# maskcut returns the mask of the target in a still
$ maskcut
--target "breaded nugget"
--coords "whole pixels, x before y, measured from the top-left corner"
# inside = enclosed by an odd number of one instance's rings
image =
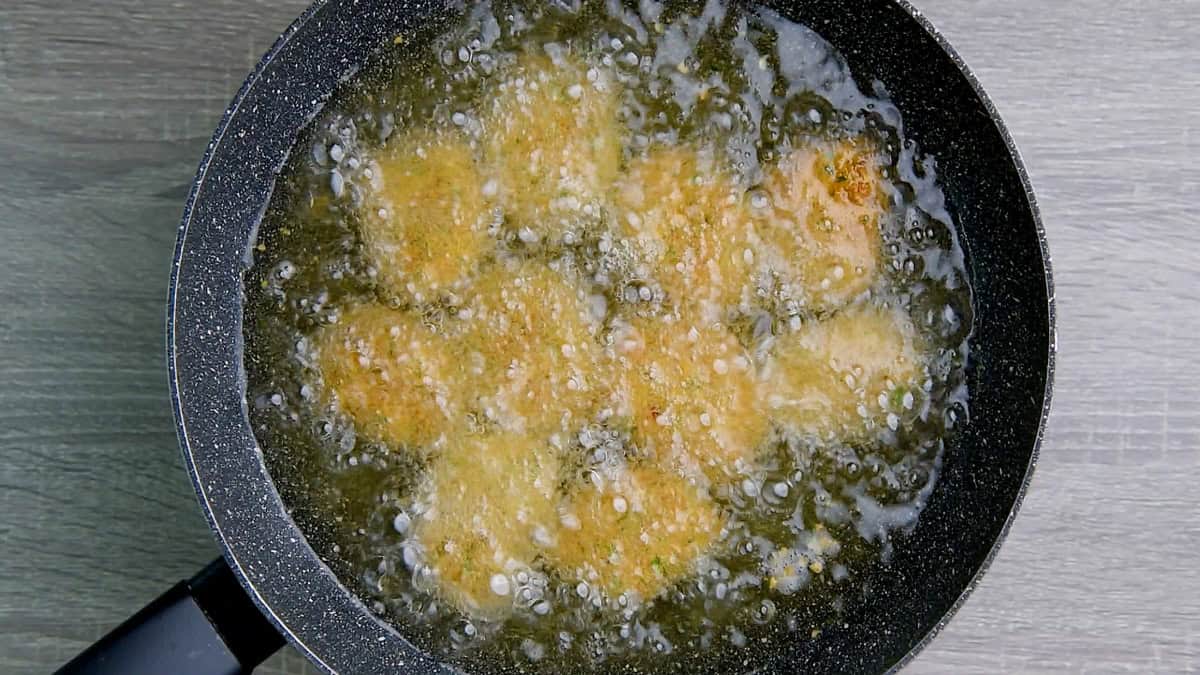
[[[393,139],[377,158],[379,188],[368,196],[362,218],[362,234],[371,262],[378,272],[378,280],[392,292],[422,303],[461,287],[492,249],[494,244],[488,233],[490,209],[483,190],[484,180],[478,169],[472,152],[465,139],[450,132],[413,132]]]
[[[608,75],[569,56],[561,56],[556,60],[542,56],[525,56],[503,76],[494,98],[485,111],[483,145],[495,187],[504,206],[508,224],[526,241],[558,242],[566,230],[599,221],[605,197],[619,169],[621,158],[621,129],[617,117],[619,98],[616,84]]]
[[[735,179],[711,154],[687,147],[656,148],[634,161],[618,183],[615,196],[620,235],[632,240],[675,306],[696,309],[708,320],[721,320],[729,310],[753,295],[751,286],[756,262],[753,247],[754,231],[745,205],[744,192]]]
[[[461,354],[472,378],[471,387],[480,393],[479,407],[500,426],[513,431],[572,430],[595,412],[598,400],[610,390],[600,368],[601,350],[598,344],[599,318],[593,314],[587,293],[573,279],[538,262],[511,262],[496,266],[480,276],[469,292],[465,319],[462,324]]]
[[[423,563],[432,571],[436,594],[467,616],[480,619],[500,619],[514,608],[517,573],[530,569],[539,553],[554,543],[553,532],[558,528],[557,495],[560,462],[555,450],[546,443],[520,434],[499,433],[486,435],[457,435],[431,462],[424,488],[429,500],[428,510],[414,520],[413,537],[421,546]]]
[[[634,442],[664,466],[670,466],[690,475],[704,475],[715,483],[737,474],[751,462],[770,427],[765,411],[758,398],[757,379],[754,362],[734,336],[722,328],[684,321],[670,323],[658,319],[637,321],[617,338],[617,351],[625,372],[625,403],[633,423]]]
[[[842,141],[835,145],[818,145],[795,150],[768,173],[764,186],[772,208],[762,228],[764,239],[772,243],[785,267],[780,271],[784,279],[812,309],[833,310],[844,305],[870,288],[879,273],[881,250],[879,223],[885,201],[878,161],[867,141]]]
[[[807,325],[795,333],[781,338],[765,368],[763,397],[773,416],[797,433],[851,441],[864,438],[881,425],[895,426],[906,409],[910,410],[923,377],[923,366],[917,345],[916,329],[903,311],[867,306],[849,308],[827,320]]]
[[[704,491],[679,476],[651,466],[638,466],[628,469],[614,481],[583,484],[564,504],[557,545],[546,555],[564,578],[586,584],[585,591],[597,590],[604,599],[614,599],[624,593],[631,604],[653,599],[679,580],[696,571],[697,562],[716,545],[726,519]]]
[[[445,339],[427,329],[416,316],[375,305],[350,307],[341,314],[338,323],[322,328],[314,338],[325,395],[335,397],[339,407],[354,420],[358,429],[367,435],[387,443],[417,449],[439,440],[461,412],[458,393],[465,385],[453,364]]]

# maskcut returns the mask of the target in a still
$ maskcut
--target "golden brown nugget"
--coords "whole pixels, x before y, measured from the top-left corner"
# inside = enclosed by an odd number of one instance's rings
[[[423,550],[422,560],[432,573],[436,594],[469,617],[481,619],[500,619],[514,608],[518,574],[530,569],[539,553],[553,544],[557,521],[559,457],[547,443],[521,434],[498,433],[480,436],[455,436],[431,463],[424,488],[429,496],[428,510],[414,520],[413,536]]]
[[[883,424],[894,428],[906,410],[911,410],[922,379],[923,367],[918,351],[916,329],[903,311],[867,306],[846,309],[828,320],[807,325],[798,332],[781,338],[765,368],[763,398],[775,419],[801,434],[852,441],[864,438]]]
[[[764,187],[773,207],[763,229],[764,237],[774,245],[785,266],[783,277],[792,284],[810,307],[817,310],[834,310],[869,290],[879,273],[882,245],[879,224],[885,201],[878,161],[865,141],[844,141],[835,145],[806,147],[794,151],[768,172]]]
[[[701,153],[689,147],[658,148],[633,161],[618,183],[615,200],[621,235],[634,241],[674,305],[684,308],[697,308],[702,315],[712,320],[720,320],[743,300],[752,297],[752,282],[756,262],[753,227],[745,205],[744,190],[710,153]]]
[[[387,443],[416,450],[438,442],[447,429],[458,423],[461,407],[457,393],[467,384],[459,379],[444,338],[429,331],[416,316],[375,305],[350,307],[341,314],[338,323],[323,327],[314,340],[326,396],[334,397],[340,409],[352,418],[360,432]]]
[[[504,76],[484,117],[483,146],[491,171],[489,189],[498,191],[510,225],[524,241],[558,243],[564,232],[581,224],[599,221],[607,193],[619,169],[621,158],[621,129],[617,116],[619,98],[616,83],[605,73],[564,55],[556,61],[542,56],[525,56]]]
[[[584,484],[564,503],[557,545],[546,556],[565,579],[581,582],[581,589],[589,595],[594,588],[605,599],[616,599],[624,593],[629,604],[652,600],[681,579],[696,572],[698,562],[715,547],[725,522],[725,517],[704,491],[679,476],[648,466],[631,467],[614,481]]]
[[[645,452],[655,456],[660,464],[694,476],[703,475],[713,482],[724,481],[748,468],[769,429],[768,419],[758,397],[757,375],[751,357],[732,334],[720,327],[682,321],[669,323],[659,320],[639,320],[617,338],[617,350],[626,374],[625,402],[633,423],[634,442]]]
[[[491,214],[483,189],[484,180],[478,169],[471,149],[465,139],[449,132],[414,132],[392,140],[377,159],[379,188],[369,195],[362,220],[362,232],[368,255],[382,284],[392,292],[419,302],[435,300],[443,293],[453,292],[465,283],[494,246],[488,231]]]
[[[585,290],[565,273],[556,272],[540,262],[511,262],[500,264],[480,276],[471,289],[462,327],[461,354],[472,380],[471,387],[480,393],[479,405],[490,420],[511,431],[567,431],[577,427],[597,410],[598,401],[610,390],[601,363],[601,350],[597,342],[600,318],[594,315]]]

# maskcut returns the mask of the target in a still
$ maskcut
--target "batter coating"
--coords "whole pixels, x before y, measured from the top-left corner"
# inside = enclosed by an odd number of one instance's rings
[[[625,374],[625,403],[633,423],[634,442],[662,465],[695,477],[702,476],[715,483],[727,480],[748,467],[770,427],[766,412],[758,399],[757,376],[754,363],[735,337],[723,328],[685,319],[669,324],[660,319],[636,321],[617,338],[617,348]]]
[[[361,432],[386,443],[424,452],[427,447],[442,442],[447,429],[455,425],[462,410],[460,392],[470,385],[462,380],[443,338],[431,332],[417,316],[376,305],[361,305],[346,309],[337,323],[324,327],[314,338],[325,397],[336,399],[338,407],[353,418]]]
[[[545,442],[519,434],[499,433],[454,437],[431,463],[424,487],[429,499],[428,510],[414,521],[413,540],[420,545],[422,563],[430,570],[436,593],[467,616],[496,619],[505,616],[520,599],[515,592],[520,572],[530,570],[536,556],[553,542],[553,533],[558,524],[556,491],[559,471],[559,457]]]
[[[483,127],[483,145],[489,168],[487,192],[498,193],[509,228],[528,244],[561,242],[564,233],[600,222],[605,197],[620,168],[622,133],[617,117],[619,99],[617,87],[604,72],[567,56],[550,57],[525,55],[501,80],[486,111]]]
[[[576,590],[582,594],[598,593],[604,600],[615,599],[624,594],[628,603],[651,600],[681,579],[695,572],[697,562],[717,544],[726,519],[704,491],[678,476],[651,466],[637,466],[627,469],[614,480],[586,484],[568,498],[564,505],[557,546],[548,555],[561,575],[580,584]]]
[[[898,310],[867,306],[847,309],[827,320],[806,326],[797,332],[781,338],[765,368],[764,399],[773,417],[798,433],[849,442],[867,438],[873,430],[885,425],[895,428],[901,416],[913,408],[924,373],[916,342],[916,329],[906,314]]]
[[[464,285],[495,245],[488,233],[490,207],[482,189],[483,181],[471,149],[464,137],[448,132],[413,132],[394,139],[381,153],[376,162],[379,173],[376,180],[379,187],[368,195],[362,216],[361,233],[381,284],[391,292],[419,303],[433,300]]]
[[[879,273],[881,252],[880,221],[885,199],[877,159],[864,141],[844,141],[831,145],[817,145],[794,150],[769,172],[764,187],[772,207],[763,227],[763,235],[775,248],[784,266],[781,270],[787,293],[801,299],[813,310],[831,311],[843,306],[870,289]]]
[[[638,252],[675,306],[696,309],[708,320],[717,321],[753,296],[752,283],[758,260],[754,253],[755,232],[745,204],[744,190],[713,156],[685,146],[671,148],[657,147],[644,156],[634,160],[617,185],[615,201],[621,236],[633,241]]]
[[[526,261],[498,265],[480,276],[469,294],[458,350],[469,372],[471,390],[481,393],[477,406],[500,427],[515,431],[569,431],[596,412],[598,403],[609,391],[601,364],[601,351],[597,341],[600,320],[593,312],[587,293],[565,273],[556,272],[543,263]]]

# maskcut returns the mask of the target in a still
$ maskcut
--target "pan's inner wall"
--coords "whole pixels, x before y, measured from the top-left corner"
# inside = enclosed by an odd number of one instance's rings
[[[880,671],[898,662],[954,605],[988,557],[1022,491],[1039,438],[1049,373],[1050,325],[1047,271],[1039,229],[1021,174],[995,119],[958,66],[903,8],[893,2],[768,2],[790,17],[810,23],[841,51],[862,86],[880,80],[904,116],[907,134],[938,161],[939,178],[968,255],[975,311],[969,371],[972,418],[947,451],[943,474],[915,532],[898,549],[890,565],[879,570],[869,592],[851,612],[842,631],[830,631],[818,644],[801,646],[830,672]]]
[[[941,161],[938,172],[970,255],[976,305],[971,376],[974,419],[947,455],[942,478],[916,533],[899,543],[890,564],[875,571],[863,596],[849,603],[843,627],[771,652],[768,663],[751,664],[768,670],[877,671],[896,663],[941,619],[983,564],[1020,491],[1039,430],[1047,374],[1048,324],[1045,272],[1034,216],[1002,135],[955,64],[902,8],[889,2],[817,3],[772,3],[783,14],[817,29],[844,54],[865,90],[879,79],[905,116],[908,134]],[[343,590],[312,553],[285,513],[254,449],[232,364],[240,363],[240,272],[256,221],[294,137],[351,64],[360,63],[389,34],[422,20],[423,12],[334,3],[306,22],[254,85],[216,149],[184,234],[172,338],[182,423],[198,486],[230,551],[263,600],[307,648],[333,668],[382,671],[424,663]]]
[[[400,32],[426,30],[452,13],[447,3],[436,0],[409,0],[403,3],[318,2],[283,35],[244,85],[209,147],[183,217],[172,278],[168,323],[168,363],[180,441],[200,502],[234,569],[264,613],[315,663],[332,672],[443,672],[441,664],[414,649],[393,630],[374,619],[366,608],[347,592],[313,552],[285,509],[270,479],[247,418],[242,367],[242,279],[248,252],[278,174],[298,135],[340,83],[385,42]]]

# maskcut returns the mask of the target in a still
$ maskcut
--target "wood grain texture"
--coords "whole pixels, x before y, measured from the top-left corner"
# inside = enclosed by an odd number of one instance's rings
[[[1196,214],[1200,195],[1200,39],[1200,1],[1158,0],[1153,3],[921,0],[920,5],[970,63],[1001,109],[1030,167],[1045,215],[1057,276],[1061,352],[1054,407],[1039,469],[1022,513],[990,573],[950,626],[909,668],[918,673],[1073,672],[1193,672],[1200,668],[1200,523],[1195,475],[1200,466],[1200,229]],[[165,286],[177,221],[192,173],[220,113],[254,62],[305,4],[303,0],[105,0],[0,2],[0,673],[46,672],[216,553],[176,451],[163,359]],[[263,673],[312,672],[290,651],[273,660]]]

